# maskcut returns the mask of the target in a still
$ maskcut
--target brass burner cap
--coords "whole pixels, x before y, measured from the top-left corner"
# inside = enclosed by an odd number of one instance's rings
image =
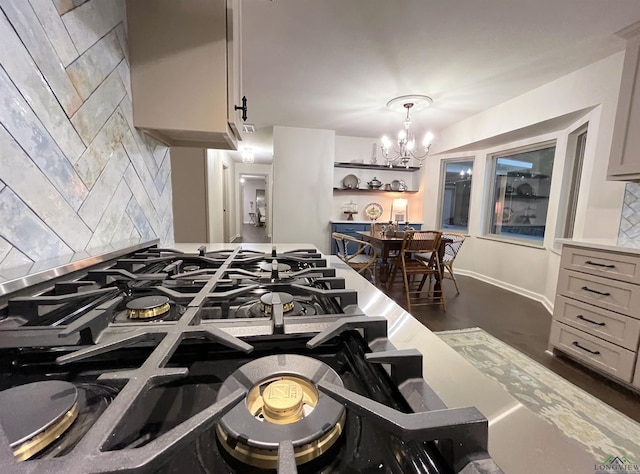
[[[14,455],[18,461],[27,460],[51,445],[55,441],[62,436],[76,419],[79,413],[78,392],[76,387],[71,383],[65,381],[49,380],[20,385],[0,392],[0,420]]]
[[[303,402],[303,390],[300,384],[291,379],[284,378],[270,384],[265,388],[262,396],[264,401],[263,414],[266,420],[276,424],[287,424],[297,421],[302,418]]]
[[[132,319],[147,319],[162,315],[170,310],[169,298],[165,296],[145,296],[129,301],[126,306],[128,311],[128,317]]]
[[[294,299],[292,295],[287,293],[281,292],[271,292],[263,295],[260,299],[260,310],[266,314],[272,314],[274,305],[281,304],[283,308],[283,313],[289,312],[294,309]]]
[[[270,272],[275,269],[279,272],[287,272],[291,270],[291,266],[287,264],[281,263],[276,261],[270,262],[264,261],[257,264],[261,271]]]

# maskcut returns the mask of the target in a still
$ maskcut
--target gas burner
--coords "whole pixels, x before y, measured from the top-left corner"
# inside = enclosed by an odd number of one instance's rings
[[[155,295],[137,298],[130,301],[126,304],[129,319],[148,319],[157,317],[166,313],[170,310],[169,297]]]
[[[64,455],[72,449],[104,411],[117,393],[116,389],[94,384],[83,384],[75,385],[69,382],[56,380],[48,380],[19,385],[0,392],[0,422],[16,458],[20,461],[36,458],[49,458]]]
[[[259,318],[270,317],[273,313],[274,306],[282,306],[282,315],[293,316],[322,314],[322,308],[312,302],[311,300],[307,301],[300,297],[294,298],[291,294],[282,292],[270,292],[261,296],[259,302],[252,301],[252,302],[238,306],[234,313],[234,317],[239,318]]]
[[[21,461],[27,460],[47,447],[62,435],[78,417],[78,392],[75,386],[69,382],[57,381],[41,381],[18,386],[0,392],[0,421],[8,438],[15,457]]]
[[[229,312],[229,317],[234,318],[260,318],[271,317],[273,308],[273,301],[271,295],[274,293],[268,293],[261,296],[260,300],[252,299],[237,306],[230,307]],[[291,302],[283,306],[283,315],[291,316],[308,315],[314,315],[323,313],[322,307],[313,302],[311,298],[304,298],[299,296],[294,298]],[[206,312],[211,310],[207,307],[202,319],[219,319],[220,315],[211,315]],[[291,297],[288,293],[277,293],[280,295],[284,294]],[[263,297],[266,301],[262,302]]]
[[[240,403],[224,416],[217,426],[216,432],[221,445],[231,456],[254,467],[273,469],[277,467],[279,442],[289,440],[293,443],[296,464],[300,465],[317,458],[331,448],[339,438],[345,422],[346,412],[344,406],[319,391],[315,386],[322,381],[343,387],[343,382],[335,371],[323,362],[309,357],[291,354],[284,354],[264,357],[246,363],[227,378],[220,389],[216,399],[220,400],[242,386],[248,391],[246,403]]]
[[[294,309],[294,299],[292,295],[284,292],[269,292],[260,297],[260,301],[259,308],[261,312],[267,315],[272,314],[274,305],[281,305],[283,309],[283,313],[287,313]]]
[[[196,265],[186,265],[182,268],[183,272],[191,272],[196,271],[200,269],[200,266]]]
[[[186,310],[186,306],[178,304],[167,296],[159,294],[148,294],[145,296],[140,296],[132,295],[129,299],[122,302],[115,308],[112,322],[120,324],[150,324],[165,321],[177,321]]]
[[[276,270],[280,273],[281,272],[287,272],[291,270],[291,266],[287,264],[282,263],[278,263],[275,259],[272,263],[265,261],[259,262],[258,266],[262,271],[269,272]]]

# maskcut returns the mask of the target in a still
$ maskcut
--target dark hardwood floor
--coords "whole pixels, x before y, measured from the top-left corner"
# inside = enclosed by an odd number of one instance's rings
[[[635,420],[640,422],[640,394],[625,388],[585,368],[562,356],[553,356],[546,352],[549,333],[552,318],[542,304],[527,298],[470,277],[457,276],[461,293],[457,295],[452,281],[448,280],[444,281],[447,310],[443,311],[439,305],[415,307],[412,314],[430,330],[437,331],[478,327],[520,351],[589,393]],[[389,295],[406,309],[406,302],[401,282],[396,282]]]

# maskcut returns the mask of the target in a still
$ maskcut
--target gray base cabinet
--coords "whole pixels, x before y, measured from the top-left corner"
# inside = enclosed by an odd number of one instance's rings
[[[577,245],[564,244],[563,248],[549,344],[551,349],[559,351],[605,375],[640,390],[640,365],[637,360],[640,337],[640,254],[630,252],[598,249]]]

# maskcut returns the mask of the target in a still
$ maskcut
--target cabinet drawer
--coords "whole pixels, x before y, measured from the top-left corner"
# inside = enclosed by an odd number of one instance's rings
[[[627,282],[640,284],[640,256],[631,255],[599,250],[572,247],[568,246],[563,249],[561,263],[561,267],[567,269]]]
[[[554,308],[554,319],[595,336],[634,351],[637,349],[640,336],[640,320],[582,303],[562,296],[557,296]]]
[[[627,382],[631,382],[636,357],[636,353],[602,340],[559,322],[553,320],[550,341],[552,345],[575,358]]]
[[[369,230],[370,224],[363,224],[355,223],[353,224],[333,224],[333,232],[346,233]]]
[[[593,305],[628,315],[638,317],[640,309],[640,286],[635,285],[600,277],[562,269],[559,276],[557,293]]]

